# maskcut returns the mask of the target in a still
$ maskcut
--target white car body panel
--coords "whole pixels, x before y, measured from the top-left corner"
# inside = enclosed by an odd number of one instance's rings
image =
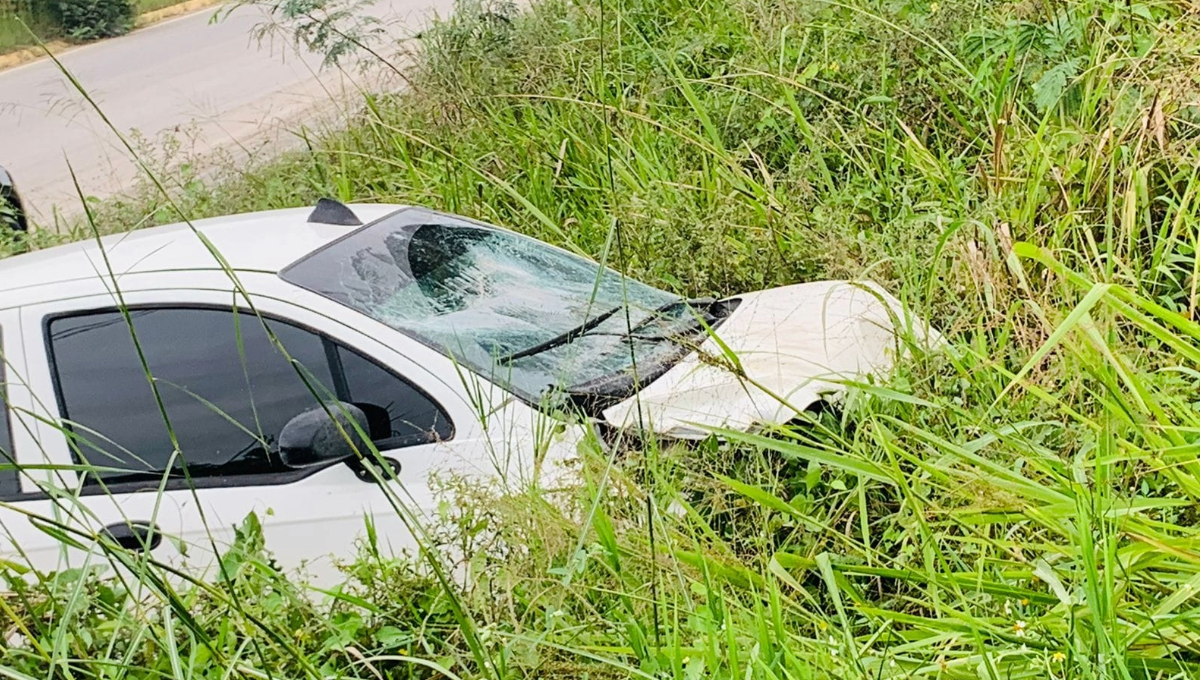
[[[318,585],[338,579],[330,557],[350,558],[366,531],[365,516],[372,516],[383,551],[413,550],[420,544],[392,504],[398,500],[412,519],[436,511],[431,479],[446,474],[488,479],[515,489],[566,482],[586,426],[558,421],[421,342],[336,302],[281,280],[278,270],[351,231],[350,227],[306,223],[308,208],[196,221],[204,240],[185,224],[105,237],[0,261],[0,329],[15,459],[26,467],[19,496],[0,500],[0,558],[30,563],[40,571],[56,571],[104,558],[93,549],[64,548],[59,540],[32,525],[29,515],[48,517],[88,536],[121,521],[153,522],[167,538],[151,552],[154,559],[201,575],[214,576],[212,547],[221,550],[234,539],[233,527],[254,511],[262,524],[268,548],[285,568],[304,566]],[[44,328],[48,317],[126,305],[193,306],[249,310],[225,266],[229,267],[259,313],[312,329],[363,354],[420,387],[446,411],[456,428],[451,440],[381,452],[401,463],[399,481],[382,486],[360,480],[349,466],[338,463],[284,483],[156,490],[138,493],[76,493],[75,461],[63,430]],[[710,340],[632,398],[604,411],[605,419],[620,426],[635,425],[639,411],[658,432],[681,437],[694,436],[706,427],[750,428],[764,423],[783,422],[842,380],[886,371],[894,359],[895,341],[887,311],[905,318],[897,300],[834,281],[746,294]],[[403,206],[354,204],[351,208],[366,224]],[[718,366],[708,357],[722,357],[722,343],[735,352],[748,380]],[[52,502],[42,487],[63,491]]]
[[[0,306],[22,305],[31,297],[50,295],[62,298],[60,286],[71,281],[94,283],[97,277],[107,278],[109,269],[118,277],[131,273],[177,272],[198,269],[223,270],[222,264],[196,232],[200,231],[228,266],[237,271],[275,272],[347,232],[348,227],[306,223],[310,209],[289,209],[245,215],[197,220],[192,225],[178,224],[105,236],[99,244],[93,239],[0,260]],[[366,223],[404,207],[397,205],[353,205],[353,210]]]
[[[763,425],[783,424],[826,395],[845,391],[845,383],[880,377],[891,369],[901,347],[894,323],[910,325],[915,335],[935,344],[940,339],[919,320],[908,317],[899,301],[877,285],[823,280],[740,295],[740,305],[699,348],[633,397],[604,410],[605,420],[619,427],[642,426],[664,435],[682,438],[706,436],[711,428],[747,430]]]

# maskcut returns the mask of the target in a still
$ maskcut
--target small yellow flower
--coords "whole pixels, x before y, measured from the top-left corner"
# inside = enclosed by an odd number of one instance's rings
[[[1023,598],[1020,603],[1024,606],[1025,606],[1029,605],[1029,601],[1030,602],[1028,598]]]
[[[935,14],[940,10],[940,5],[937,1],[930,4],[930,14]]]
[[[1052,661],[1059,663],[1063,662],[1066,658],[1066,656],[1063,652],[1059,651],[1060,652],[1055,652],[1052,656]]]

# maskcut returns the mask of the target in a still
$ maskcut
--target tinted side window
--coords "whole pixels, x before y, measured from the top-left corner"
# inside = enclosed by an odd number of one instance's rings
[[[3,349],[2,329],[0,329],[0,499],[10,498],[20,494],[19,477],[17,470],[12,467],[15,463],[12,451],[10,416],[6,398],[6,361]]]
[[[130,311],[138,340],[164,406],[160,409],[126,323],[120,312],[105,312],[56,319],[50,323],[49,334],[62,413],[76,435],[81,462],[112,469],[97,473],[108,482],[156,478],[167,468],[181,469],[180,456],[187,461],[189,473],[195,477],[273,473],[283,469],[273,448],[278,435],[289,419],[318,404],[313,389],[325,397],[332,396],[329,362],[321,337],[277,321],[267,321],[285,349],[309,376],[308,384],[270,341],[260,321],[252,315],[212,309],[156,309]],[[163,410],[179,443],[180,455],[175,455]]]
[[[339,346],[337,350],[341,371],[344,378],[345,401],[358,404],[368,404],[386,409],[391,432],[371,432],[376,444],[381,450],[423,442],[448,440],[453,436],[453,426],[445,412],[430,398],[410,384],[352,350]]]

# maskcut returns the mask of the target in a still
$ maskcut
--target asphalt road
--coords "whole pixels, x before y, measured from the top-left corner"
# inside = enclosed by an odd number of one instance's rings
[[[284,39],[260,44],[251,33],[266,18],[260,11],[244,6],[221,22],[212,23],[214,8],[175,19],[118,38],[69,50],[59,58],[122,134],[133,138],[156,168],[186,161],[196,165],[217,154],[254,154],[283,140],[300,124],[336,124],[338,102],[352,101],[358,88],[380,85],[356,69],[322,69],[320,56],[300,52]],[[36,219],[47,223],[55,207],[66,214],[77,214],[80,202],[67,167],[74,169],[85,195],[103,197],[128,189],[138,177],[138,168],[127,150],[52,61],[46,59],[0,72],[0,164],[9,169]],[[390,37],[410,36],[436,12],[449,12],[452,0],[384,0],[370,11],[386,23]]]

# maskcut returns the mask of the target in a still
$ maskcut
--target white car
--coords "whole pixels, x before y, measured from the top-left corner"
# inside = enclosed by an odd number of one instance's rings
[[[141,230],[0,260],[0,450],[17,465],[0,465],[0,558],[50,571],[78,565],[90,554],[83,536],[105,531],[131,550],[149,550],[156,560],[187,569],[210,569],[213,549],[233,540],[233,527],[253,511],[261,521],[267,543],[280,565],[328,574],[329,558],[352,556],[370,514],[384,549],[412,548],[414,535],[392,505],[397,493],[415,513],[433,511],[429,477],[436,471],[490,475],[498,484],[527,485],[550,468],[569,464],[589,426],[609,433],[637,425],[670,437],[700,437],[714,427],[747,428],[788,421],[827,392],[891,367],[897,345],[894,321],[906,318],[897,300],[875,287],[825,281],[750,293],[723,300],[683,300],[540,241],[499,228],[417,207],[323,202],[314,210],[278,210]],[[399,479],[382,482],[350,447],[358,427],[368,434]],[[66,548],[54,527],[70,527],[79,544]]]

